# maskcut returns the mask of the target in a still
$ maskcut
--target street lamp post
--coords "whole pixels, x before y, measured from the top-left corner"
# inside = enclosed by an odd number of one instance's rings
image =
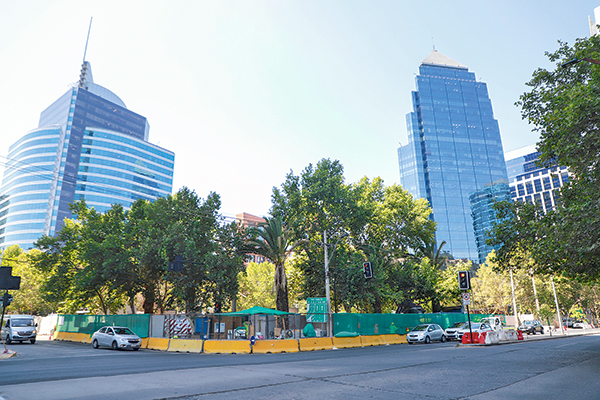
[[[324,242],[324,253],[325,275],[325,287],[327,307],[327,333],[328,337],[331,337],[331,305],[330,294],[329,271],[329,265],[327,243],[327,233],[325,230],[323,234]]]
[[[330,289],[329,276],[329,258],[327,238],[327,232],[326,229],[323,233],[324,260],[325,272],[325,287],[327,307],[327,331],[328,337],[332,337],[332,328],[333,330],[331,307]],[[332,259],[340,239],[349,235],[345,233],[340,236],[339,237],[333,246],[333,250],[331,254]]]
[[[584,61],[600,65],[600,61],[588,58],[583,58],[579,59],[574,59],[562,64],[561,65],[562,68],[566,68],[567,67],[578,63]]]

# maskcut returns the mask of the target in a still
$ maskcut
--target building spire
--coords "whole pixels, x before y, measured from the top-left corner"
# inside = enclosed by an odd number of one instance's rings
[[[87,77],[90,67],[88,62],[86,62],[86,56],[89,39],[93,17],[91,17],[87,35],[83,58],[82,66],[80,74],[80,78],[77,85],[79,88],[88,89],[87,81]]]

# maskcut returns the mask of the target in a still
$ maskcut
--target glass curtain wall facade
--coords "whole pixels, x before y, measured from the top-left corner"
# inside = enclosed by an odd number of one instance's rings
[[[442,250],[451,253],[455,258],[470,259],[477,262],[480,258],[476,240],[471,207],[470,195],[498,184],[508,184],[506,168],[498,124],[494,117],[486,83],[476,80],[475,75],[465,66],[434,50],[421,64],[416,79],[416,91],[412,91],[413,111],[407,114],[408,143],[398,149],[401,185],[417,198],[427,198],[433,210],[433,219],[437,222],[436,243],[447,242]],[[493,190],[494,198],[508,195],[508,186],[504,186],[506,192]]]
[[[536,164],[539,156],[534,145],[522,148],[506,153],[506,160],[510,190],[510,194],[513,201],[517,201],[529,203],[537,203],[544,212],[546,212],[555,208],[560,194],[560,188],[569,182],[569,174],[566,167],[552,166],[548,168],[540,167]]]
[[[118,96],[101,86],[93,83],[90,64],[86,61],[82,68],[82,76],[78,86],[72,88],[41,113],[39,127],[25,135],[10,147],[0,195],[0,247],[4,248],[16,243],[25,249],[31,248],[36,240],[44,234],[53,235],[61,229],[65,218],[72,217],[68,206],[75,200],[85,200],[88,206],[102,212],[118,202],[127,210],[136,199],[152,200],[171,194],[174,165],[174,153],[148,142],[149,127],[146,118],[129,110]]]

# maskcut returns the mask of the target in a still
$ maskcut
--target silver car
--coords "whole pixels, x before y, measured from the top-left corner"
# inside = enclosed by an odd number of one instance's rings
[[[443,342],[447,339],[444,331],[439,325],[435,324],[421,324],[412,329],[407,335],[407,341],[409,344],[418,343],[429,343],[433,340],[437,340]]]
[[[122,327],[106,326],[95,332],[92,336],[92,344],[94,348],[105,347],[110,347],[115,350],[120,349],[132,349],[136,351],[140,349],[141,345],[141,339],[127,327]]]

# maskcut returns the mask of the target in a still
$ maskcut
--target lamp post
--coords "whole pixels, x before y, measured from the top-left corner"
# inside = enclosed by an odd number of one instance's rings
[[[562,68],[566,68],[567,67],[578,63],[584,61],[600,65],[600,61],[588,58],[583,58],[579,59],[574,59],[562,64],[561,65]]]
[[[331,303],[330,293],[329,270],[329,259],[327,237],[327,233],[326,229],[323,233],[324,262],[325,272],[325,287],[327,307],[327,331],[328,337],[332,337],[332,330],[333,326],[332,322]],[[346,233],[337,238],[336,242],[333,246],[333,250],[331,256],[332,259],[340,239],[349,235]]]

